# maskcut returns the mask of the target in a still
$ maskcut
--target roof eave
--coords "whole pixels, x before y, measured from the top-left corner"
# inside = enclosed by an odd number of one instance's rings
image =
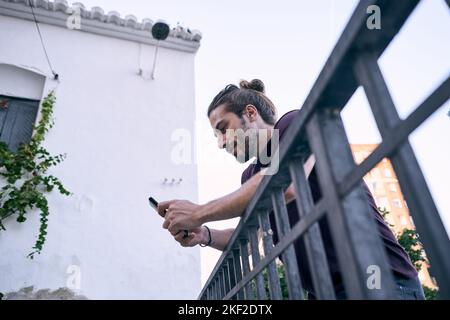
[[[124,26],[116,25],[112,23],[107,23],[97,20],[88,19],[81,17],[81,29],[73,31],[79,31],[131,41],[151,45],[156,45],[157,41],[152,36],[150,31],[146,30],[140,30]],[[30,8],[20,3],[0,1],[0,15],[12,17],[31,21],[35,21]],[[57,11],[51,11],[40,8],[33,8],[36,18],[39,23],[43,23],[60,27],[67,28],[67,20],[69,15],[63,12]],[[196,41],[191,41],[170,36],[165,40],[160,42],[158,46],[190,53],[195,53],[200,46],[200,42]]]

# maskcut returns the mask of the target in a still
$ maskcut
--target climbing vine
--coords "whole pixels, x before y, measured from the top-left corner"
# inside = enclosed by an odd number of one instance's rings
[[[0,190],[0,231],[5,231],[6,229],[3,223],[6,218],[13,216],[17,216],[15,221],[22,223],[26,221],[26,216],[29,211],[37,208],[40,212],[40,224],[38,237],[32,250],[28,257],[33,259],[36,254],[40,254],[46,240],[49,212],[48,201],[45,194],[56,188],[62,194],[67,196],[71,194],[63,185],[57,177],[46,173],[52,167],[60,163],[65,159],[66,155],[61,154],[53,156],[42,146],[46,133],[52,128],[54,123],[52,117],[55,101],[55,96],[53,91],[43,100],[41,111],[41,118],[38,123],[34,128],[32,137],[29,143],[20,145],[16,152],[11,151],[5,143],[0,142],[0,183],[7,182]]]

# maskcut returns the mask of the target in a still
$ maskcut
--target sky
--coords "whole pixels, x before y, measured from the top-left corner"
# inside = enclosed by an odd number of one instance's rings
[[[233,191],[239,187],[242,170],[248,165],[239,164],[223,150],[219,150],[206,116],[206,110],[213,97],[227,84],[257,78],[265,82],[267,94],[277,107],[279,116],[302,105],[358,2],[354,0],[301,0],[282,1],[252,0],[248,1],[236,0],[219,1],[197,0],[186,1],[180,0],[151,1],[147,0],[81,0],[86,7],[101,6],[106,12],[114,10],[122,15],[133,14],[139,19],[148,18],[154,20],[163,19],[172,26],[180,25],[202,31],[201,46],[195,57],[197,154],[199,177],[199,202],[204,203]],[[450,12],[444,0],[425,0],[420,3],[394,41],[379,60],[380,65],[401,118],[405,118],[448,76],[450,68]],[[446,228],[450,231],[450,169],[450,117],[446,115],[450,109],[449,101],[411,135],[410,140]],[[349,102],[342,114],[348,137],[351,143],[377,143],[381,140],[363,91],[359,89]],[[202,284],[205,282],[221,253],[211,248],[202,248]],[[234,226],[238,223],[237,218],[229,221],[207,224],[218,229]],[[381,13],[381,23],[383,28],[383,13]]]

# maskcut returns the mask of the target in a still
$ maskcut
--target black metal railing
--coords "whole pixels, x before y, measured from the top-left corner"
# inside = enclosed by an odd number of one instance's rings
[[[304,299],[297,258],[306,259],[310,269],[314,290],[318,299],[334,299],[335,295],[318,222],[322,217],[328,219],[331,234],[342,276],[347,299],[379,299],[395,297],[393,277],[383,245],[362,188],[362,178],[385,157],[390,159],[431,265],[430,271],[438,282],[440,297],[450,299],[450,242],[408,139],[409,135],[450,98],[450,78],[446,79],[437,89],[404,120],[400,119],[377,61],[417,5],[419,0],[400,1],[386,0],[361,0],[298,114],[290,126],[279,149],[280,168],[277,174],[263,179],[234,233],[200,294],[198,299],[282,299],[282,294],[275,258],[282,257],[290,299]],[[340,115],[341,111],[359,86],[363,87],[383,141],[359,166],[355,164]],[[315,168],[322,193],[321,199],[315,203],[303,169],[304,162],[312,153],[316,158]],[[292,182],[296,191],[296,203],[300,216],[299,222],[290,227],[284,195],[284,191]],[[377,5],[381,10],[382,29],[369,30],[366,25],[367,9],[371,5]],[[367,267],[376,264],[382,276],[380,289],[370,289],[367,285]],[[301,237],[308,254],[304,257],[297,257],[294,250],[294,241]],[[269,218],[270,211],[274,211],[279,241],[274,246]],[[258,244],[258,229],[262,235],[263,251]]]

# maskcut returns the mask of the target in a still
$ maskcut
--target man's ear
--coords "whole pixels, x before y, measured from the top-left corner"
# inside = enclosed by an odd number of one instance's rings
[[[249,104],[245,106],[244,113],[245,114],[247,115],[249,121],[251,122],[256,121],[258,115],[258,111],[256,107],[254,105],[250,104]]]

